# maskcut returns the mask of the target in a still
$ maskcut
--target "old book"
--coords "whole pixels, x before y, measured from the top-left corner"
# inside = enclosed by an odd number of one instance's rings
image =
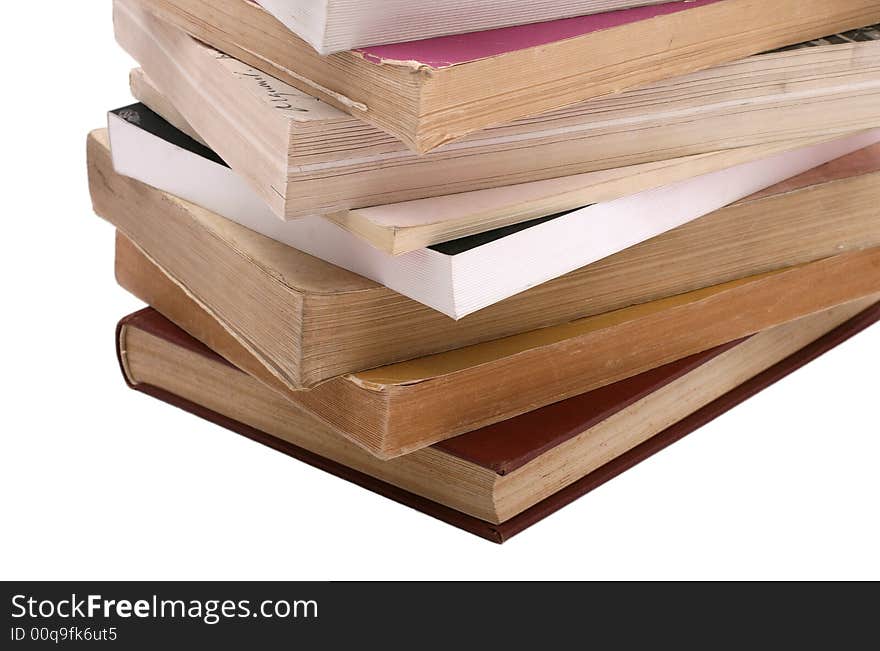
[[[770,160],[791,159],[795,152],[816,151],[832,146],[831,141],[847,137],[839,135],[813,137],[724,150],[672,159],[507,186],[459,193],[329,214],[324,217],[390,255],[400,255],[496,229],[565,213],[589,219],[609,209],[615,212],[623,208],[632,218],[636,215],[624,206],[656,199],[663,195],[697,185],[711,177],[717,180],[724,171],[755,169]],[[641,229],[631,223],[631,235]],[[782,172],[785,164],[773,172]]]
[[[706,174],[843,137],[839,134],[809,137],[727,149],[671,159],[506,186],[327,214],[326,218],[385,252],[397,255],[486,231],[644,192]],[[139,67],[130,74],[133,95],[148,98],[143,104],[194,141],[210,148],[185,119],[155,87]]]
[[[880,244],[878,219],[880,152],[868,149],[794,179],[782,189],[744,201],[457,321],[365,279],[266,238],[221,217],[113,172],[105,130],[95,132],[88,139],[90,185],[95,211],[133,239],[191,293],[223,319],[280,380],[296,389],[347,373],[561,323],[756,274]]]
[[[189,133],[205,139],[263,198],[277,215],[289,218],[352,211],[352,225],[360,218],[355,209],[671,159],[746,146],[785,142],[801,138],[829,136],[880,125],[880,43],[871,42],[869,31],[864,42],[844,42],[787,53],[762,55],[474,133],[466,139],[421,157],[411,153],[399,141],[267,74],[220,53],[154,18],[137,4],[116,3],[116,38],[146,69],[148,78],[135,74],[133,88],[136,97],[181,129],[183,118],[193,126]]]
[[[415,152],[424,153],[486,127],[576,104],[582,101],[718,65],[764,51],[880,22],[880,6],[873,0],[708,0],[658,5],[480,33],[368,48],[322,57],[258,5],[240,0],[140,0],[146,7],[206,43],[394,135]]]
[[[120,325],[117,340],[123,372],[132,388],[157,397],[278,450],[459,527],[499,543],[669,445],[880,319],[880,306],[859,302],[833,309],[679,361],[607,387],[532,412],[391,461],[380,461],[343,439],[289,401],[275,394],[149,309],[126,318]]]
[[[326,218],[385,252],[398,255],[490,230],[572,210],[601,202],[609,202],[717,171],[840,138],[839,134],[819,136],[727,149],[677,158],[502,187],[454,194],[328,214]],[[141,69],[134,69],[130,75],[134,96],[143,98],[158,115],[196,142],[208,146],[164,96],[157,91]],[[286,227],[266,222],[273,233],[282,233]],[[265,206],[255,206],[255,212],[266,212]],[[236,188],[242,181],[235,181]]]
[[[332,379],[308,390],[290,392],[273,377],[266,382],[347,438],[381,458],[396,457],[440,441],[606,385],[684,357],[782,323],[880,291],[880,247],[753,277],[547,328]],[[119,239],[117,277],[121,285],[258,379],[272,374],[223,323],[132,243]]]
[[[285,222],[278,220],[252,189],[213,152],[193,140],[141,104],[109,112],[109,134],[115,171],[208,209],[261,234],[366,277],[449,316],[458,319],[682,225],[754,193],[844,155],[880,142],[879,129],[788,151],[610,201],[489,230],[394,257],[320,216]],[[471,206],[516,212],[524,195],[545,195],[549,189],[515,186],[422,201],[411,207],[410,223],[429,223],[443,218],[442,204],[447,204],[446,215],[454,221]]]
[[[670,0],[553,0],[538,2],[531,0],[453,0],[444,2],[404,0],[260,0],[259,4],[322,55],[372,45],[387,44],[538,22],[662,3]]]

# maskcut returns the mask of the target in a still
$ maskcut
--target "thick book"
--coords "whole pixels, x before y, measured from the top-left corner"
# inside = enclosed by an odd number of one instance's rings
[[[278,219],[249,185],[215,154],[142,105],[137,104],[110,112],[108,119],[114,170],[208,209],[265,236],[373,280],[456,320],[517,294],[657,236],[764,189],[830,161],[880,142],[880,128],[791,150],[586,207],[495,228],[395,256],[381,250],[333,222],[318,216],[285,222]],[[429,199],[413,207],[408,222],[430,224],[442,220],[444,214],[454,221],[472,205],[517,215],[518,198],[547,194],[542,188],[515,186],[506,189],[486,190],[456,195],[455,200]]]
[[[420,157],[411,153],[396,139],[262,71],[216,51],[157,18],[138,5],[117,2],[115,20],[117,39],[147,72],[131,76],[134,96],[171,122],[209,145],[258,192],[275,214],[291,219],[316,214],[340,215],[340,223],[369,225],[370,216],[357,213],[362,208],[646,163],[813,137],[826,137],[880,125],[880,31],[866,30],[832,39],[828,44],[757,56],[477,132],[463,140]],[[234,97],[235,111],[225,110]],[[556,204],[558,210],[574,207]]]
[[[120,236],[117,251],[117,277],[121,285],[234,363],[275,389],[342,435],[380,458],[398,457],[431,444],[615,382],[690,355],[833,306],[871,295],[880,299],[880,248],[854,253],[730,283],[447,352],[338,377],[307,390],[291,391],[279,382],[272,367],[262,364],[224,322],[144,254],[137,246]]]
[[[641,193],[703,175],[840,138],[833,128],[822,135],[780,141],[769,140],[765,144],[737,147],[665,160],[512,185],[329,213],[325,217],[379,249],[394,256],[487,231]],[[193,142],[211,148],[138,67],[130,72],[133,93],[141,103],[191,139],[182,148],[186,149]]]
[[[667,3],[671,0],[521,0],[449,0],[442,2],[422,0],[260,0],[259,4],[322,55],[368,46],[402,42],[532,23],[649,5]]]
[[[116,340],[124,376],[132,388],[170,403],[270,447],[489,540],[500,543],[685,436],[877,321],[880,307],[858,301],[690,357],[618,383],[450,440],[390,462],[380,461],[340,437],[287,400],[264,387],[148,308],[121,321]]]
[[[761,273],[820,260],[838,254],[880,246],[880,213],[875,209],[880,199],[880,155],[872,149],[861,151],[667,233],[457,321],[361,277],[288,247],[201,208],[113,172],[106,131],[95,131],[88,139],[89,178],[94,210],[130,237],[179,283],[219,316],[283,382],[294,388],[309,387],[336,376],[571,321]]]
[[[261,7],[245,0],[139,0],[147,8],[210,45],[397,137],[413,151],[424,153],[483,128],[573,105],[582,101],[663,80],[780,47],[880,22],[880,7],[875,0],[705,0],[657,5],[472,34],[366,48],[322,57]]]

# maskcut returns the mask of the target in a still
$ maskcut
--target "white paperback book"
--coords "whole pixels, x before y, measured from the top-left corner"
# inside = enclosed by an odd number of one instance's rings
[[[320,53],[326,54],[368,46],[402,42],[552,20],[648,5],[663,4],[680,0],[385,0],[259,0],[259,4]]]
[[[319,215],[292,221],[281,221],[243,179],[235,174],[214,152],[181,132],[140,103],[109,113],[109,130],[115,171],[203,207],[265,236],[366,277],[456,319],[599,260],[682,225],[754,193],[830,161],[880,141],[880,130],[871,130],[785,152],[616,199],[442,243],[395,256],[380,249]],[[429,210],[426,199],[418,205]]]

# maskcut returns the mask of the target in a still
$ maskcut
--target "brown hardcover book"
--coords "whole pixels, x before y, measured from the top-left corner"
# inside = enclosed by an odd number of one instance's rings
[[[294,218],[315,214],[328,215],[358,233],[370,224],[366,207],[686,157],[713,152],[714,169],[736,165],[745,148],[794,147],[805,138],[828,137],[880,125],[880,30],[863,30],[831,44],[761,55],[475,133],[453,146],[419,157],[393,138],[269,75],[222,54],[162,21],[134,2],[115,3],[116,39],[145,69],[131,74],[133,95],[180,129],[206,142],[251,185],[279,217]],[[562,200],[548,204],[545,215],[593,203],[567,204]],[[696,159],[691,176],[706,173],[706,160]],[[638,169],[638,180],[650,187],[651,170]],[[224,110],[235,97],[235,111]]]
[[[96,212],[119,228],[228,327],[278,380],[292,389],[310,387],[337,376],[580,319],[746,277],[880,245],[880,182],[880,148],[863,151],[804,175],[772,191],[738,203],[572,273],[456,321],[367,280],[261,236],[204,210],[113,172],[105,130],[90,135],[88,146],[91,192]]]
[[[234,339],[224,322],[189,295],[137,247],[119,237],[117,276],[122,285],[231,361],[286,394],[289,399],[381,459],[400,456],[436,442],[632,376],[673,361],[835,305],[880,292],[880,248],[846,254],[798,267],[753,277],[617,311],[406,362],[341,376],[308,390],[290,391],[248,351],[246,342]]]
[[[391,461],[378,460],[339,436],[294,405],[233,366],[149,308],[121,321],[116,338],[122,370],[131,386],[280,451],[494,542],[500,543],[667,446],[880,319],[880,305],[859,301],[793,322],[489,427]]]
[[[880,4],[871,0],[695,0],[501,30],[488,35],[477,34],[344,52],[323,58],[257,4],[243,0],[141,0],[144,6],[208,44],[396,136],[412,150],[423,153],[484,128],[698,70],[790,44],[880,22]]]

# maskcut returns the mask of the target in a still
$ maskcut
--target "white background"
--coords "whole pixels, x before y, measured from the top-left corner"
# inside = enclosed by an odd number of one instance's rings
[[[115,361],[113,334],[117,319],[141,306],[113,283],[113,229],[91,213],[84,156],[87,131],[103,125],[105,110],[129,103],[126,75],[132,63],[113,43],[109,1],[65,2],[9,2],[1,44],[4,67],[2,174],[3,193],[2,444],[0,459],[0,579],[551,579],[695,579],[880,578],[878,498],[880,494],[877,362],[880,358],[880,327],[876,327],[695,434],[500,547],[423,516],[125,388]]]

